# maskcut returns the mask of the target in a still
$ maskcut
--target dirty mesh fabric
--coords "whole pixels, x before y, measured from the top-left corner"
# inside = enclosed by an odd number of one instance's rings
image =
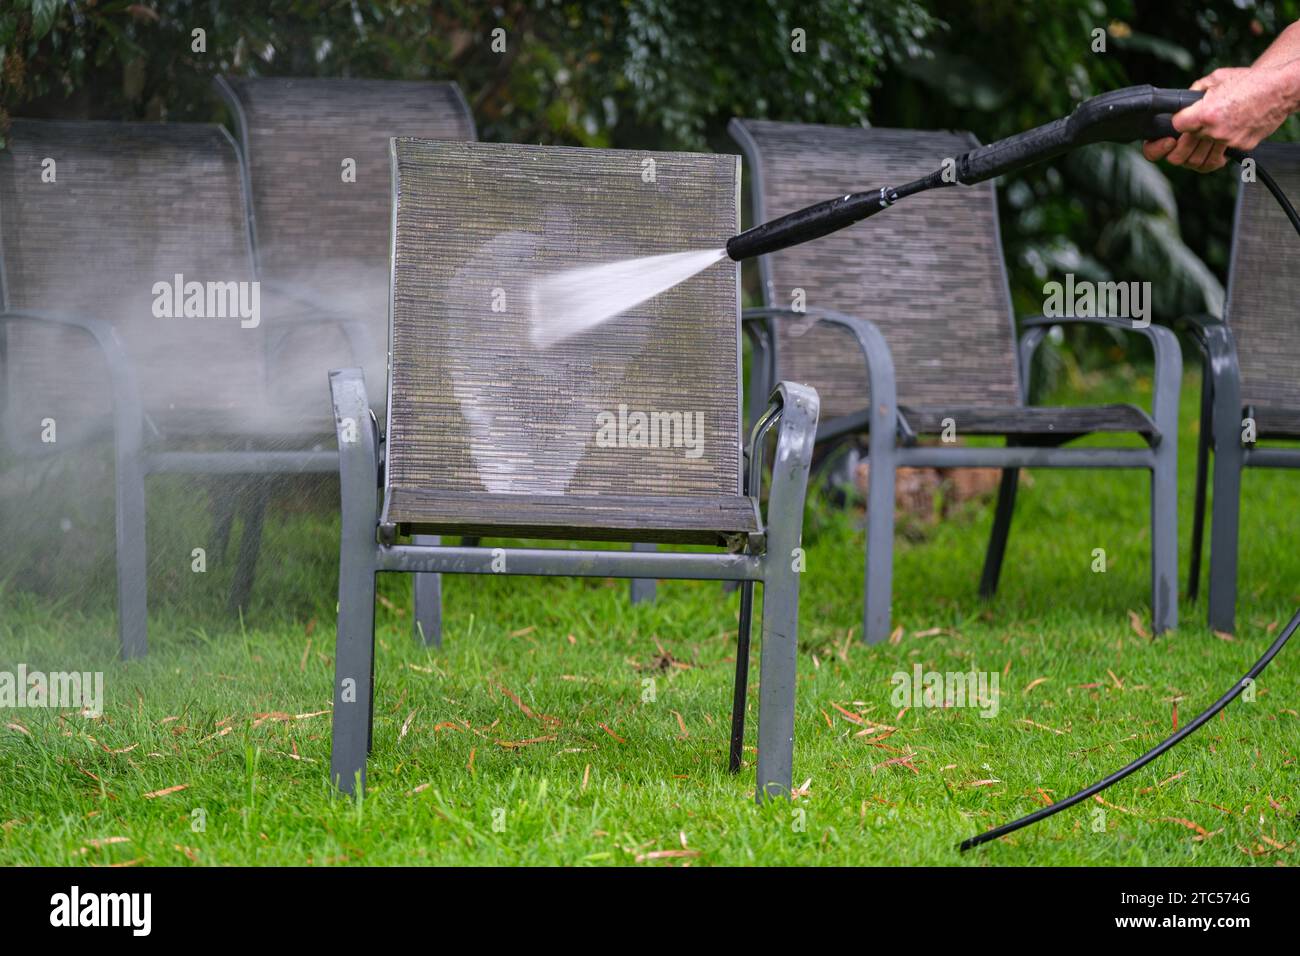
[[[1020,405],[1012,311],[1000,246],[994,186],[990,183],[933,190],[906,198],[899,205],[853,227],[766,256],[765,304],[788,309],[801,289],[807,306],[825,308],[875,322],[889,345],[896,372],[898,403],[910,407],[1004,407]],[[753,221],[762,222],[838,195],[900,185],[925,176],[978,143],[970,134],[734,120],[731,129],[751,164],[756,198]],[[829,325],[782,321],[777,323],[778,378],[813,384],[820,394],[823,421],[868,408],[869,392],[861,350],[847,330]]]
[[[1296,258],[1297,236],[1286,215],[1261,182],[1240,184],[1225,319],[1231,327],[1240,365],[1242,405],[1259,406],[1259,428],[1278,434],[1300,434],[1300,306],[1300,270],[1284,266]],[[1261,166],[1271,174],[1288,197],[1300,197],[1300,145],[1263,143],[1252,152]]]
[[[371,347],[368,354],[354,357],[347,337],[337,325],[295,326],[275,343],[273,384],[285,402],[328,404],[328,393],[321,383],[328,368],[361,364],[381,409],[384,390],[391,216],[389,138],[400,135],[453,140],[475,140],[475,126],[464,99],[455,83],[328,78],[227,77],[218,85],[235,106],[249,179],[257,257],[263,278],[287,285],[295,296],[317,305],[322,312],[350,317],[366,325]]]
[[[157,428],[168,433],[246,433],[269,428],[275,415],[265,389],[265,301],[260,326],[244,329],[237,317],[158,317],[154,313],[156,283],[172,284],[177,273],[187,282],[248,282],[255,280],[237,154],[232,140],[220,127],[207,125],[18,120],[13,121],[7,150],[0,154],[0,249],[5,309],[86,317],[112,323],[136,372],[145,412]],[[39,438],[42,418],[55,418],[60,442],[106,433],[111,424],[107,370],[99,348],[84,333],[48,324],[9,323],[5,343],[5,423],[10,437],[24,446]],[[54,182],[41,181],[45,159],[53,159]]]
[[[394,142],[395,213],[387,520],[430,525],[570,524],[574,529],[657,528],[689,538],[693,532],[750,530],[754,525],[752,503],[741,495],[737,265],[728,259],[605,324],[544,349],[529,340],[531,281],[553,272],[615,260],[721,246],[738,228],[739,160],[735,156],[655,153],[448,142],[403,138]],[[664,424],[656,444],[634,443],[631,431],[600,434],[600,425],[639,413],[703,426],[694,451],[684,446],[684,425]]]

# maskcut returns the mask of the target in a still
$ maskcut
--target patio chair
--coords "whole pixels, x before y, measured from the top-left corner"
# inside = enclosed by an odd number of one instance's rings
[[[1105,318],[1027,318],[1019,348],[1001,247],[994,185],[940,189],[909,199],[909,207],[810,243],[761,257],[759,264],[764,308],[745,311],[744,324],[755,344],[755,388],[777,376],[815,385],[823,403],[818,443],[846,442],[868,433],[866,572],[863,638],[875,643],[890,636],[895,470],[901,467],[994,467],[1003,469],[997,507],[980,585],[984,597],[996,593],[1022,467],[1135,468],[1151,472],[1152,616],[1156,632],[1176,626],[1176,448],[1181,359],[1177,338],[1168,329]],[[753,219],[762,222],[835,194],[913,180],[978,143],[966,133],[834,127],[736,119],[729,128],[749,162],[753,179]],[[1156,371],[1152,413],[1128,404],[1050,408],[1028,404],[1027,388],[1032,358],[1051,324],[1100,324],[1142,334],[1153,343]],[[1145,440],[1146,448],[1062,448],[1073,439],[1093,433],[1133,433]],[[1006,447],[972,447],[953,443],[919,444],[918,436],[942,436],[946,426],[957,436],[1006,436]],[[848,327],[846,315],[867,319]]]
[[[401,134],[451,140],[476,140],[474,119],[458,85],[450,82],[400,81],[340,78],[217,77],[213,83],[233,114],[246,170],[255,251],[263,281],[293,290],[295,294],[357,318],[366,335],[359,341],[346,341],[335,331],[304,328],[293,342],[279,343],[295,359],[296,373],[285,377],[301,391],[300,399],[323,403],[327,399],[319,383],[323,371],[349,363],[348,355],[361,349],[377,415],[382,416],[386,364],[390,213],[389,137]],[[441,586],[437,576],[417,575],[413,627],[426,644],[441,642]]]
[[[530,344],[529,290],[533,279],[551,271],[612,259],[718,246],[739,228],[738,157],[446,142],[401,138],[393,142],[394,218],[390,369],[386,436],[373,423],[361,369],[335,370],[329,374],[340,444],[342,523],[331,781],[346,793],[363,785],[373,723],[375,574],[382,571],[737,580],[743,582],[731,756],[732,770],[739,768],[753,583],[764,583],[757,795],[789,792],[791,773],[799,581],[792,556],[800,544],[803,501],[819,404],[814,390],[787,382],[779,385],[749,444],[751,486],[742,487],[737,272],[725,262],[594,330],[540,351]],[[726,547],[726,553],[469,547],[397,541],[406,534],[468,534],[551,539],[697,543]],[[700,416],[699,455],[668,438],[668,425],[648,448],[600,430],[601,415],[622,410]],[[766,517],[754,494],[764,436],[778,428]],[[655,182],[642,180],[645,159],[655,160]]]
[[[310,318],[313,328],[323,328],[317,310],[282,295],[262,294],[258,324],[236,317],[170,317],[156,285],[171,286],[179,274],[185,282],[221,283],[214,307],[229,288],[251,291],[256,280],[237,148],[225,130],[214,125],[15,120],[6,152],[0,154],[0,261],[6,442],[20,454],[51,454],[109,434],[114,441],[118,628],[124,658],[146,653],[145,477],[162,472],[230,476],[332,471],[338,467],[328,408],[290,402],[275,389],[282,377],[267,341],[285,327]],[[261,526],[259,512],[246,518],[232,592],[248,589]],[[52,446],[38,441],[44,418],[55,419],[57,440]]]
[[[235,117],[247,169],[255,245],[263,278],[287,286],[300,294],[362,318],[369,332],[365,346],[370,356],[364,366],[377,412],[382,417],[386,363],[390,212],[388,139],[396,134],[467,142],[477,139],[473,116],[456,83],[323,78],[280,78],[218,77],[214,83]],[[323,399],[318,386],[319,371],[344,364],[345,343],[317,333],[291,348],[304,375],[292,377],[315,400]],[[441,581],[436,575],[416,575],[413,626],[416,637],[429,645],[441,644]],[[632,581],[633,602],[653,600],[654,581]],[[350,158],[355,163],[353,181],[344,181],[343,163]]]
[[[370,380],[381,385],[386,372],[387,300],[390,220],[388,139],[395,135],[417,135],[436,139],[475,140],[475,124],[459,87],[453,83],[321,78],[218,77],[213,82],[232,112],[244,162],[255,254],[262,282],[291,288],[300,297],[318,302],[330,310],[358,316],[367,332],[365,370]],[[325,400],[318,381],[322,372],[345,363],[351,346],[333,329],[301,329],[290,350],[305,374],[291,377],[289,384],[317,403]],[[376,397],[376,412],[382,415],[382,389]]]
[[[1226,305],[1222,320],[1204,316],[1191,322],[1204,354],[1201,417],[1188,596],[1195,601],[1199,590],[1209,452],[1214,451],[1213,496],[1208,593],[1208,624],[1213,630],[1234,633],[1238,564],[1242,469],[1247,467],[1300,468],[1300,449],[1283,446],[1259,447],[1258,440],[1300,440],[1300,380],[1295,371],[1300,354],[1300,327],[1296,315],[1300,284],[1295,273],[1281,266],[1279,256],[1294,256],[1296,237],[1288,218],[1260,182],[1243,182],[1238,189]],[[1264,143],[1252,153],[1289,196],[1300,196],[1300,145]]]

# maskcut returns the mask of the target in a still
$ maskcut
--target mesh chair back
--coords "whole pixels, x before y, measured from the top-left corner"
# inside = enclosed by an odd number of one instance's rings
[[[555,271],[627,258],[720,247],[738,229],[738,156],[653,153],[402,139],[394,140],[394,224],[386,520],[401,524],[487,528],[530,526],[542,535],[566,525],[568,537],[615,537],[614,529],[660,529],[643,540],[685,540],[753,528],[752,504],[741,493],[737,267],[729,259],[589,332],[541,349],[530,344],[530,282]]]
[[[818,240],[763,257],[760,263],[766,305],[790,308],[801,289],[807,306],[827,308],[876,322],[889,344],[896,370],[899,405],[917,407],[1017,405],[1020,399],[1012,310],[1000,243],[995,194],[992,184],[936,190],[906,199],[905,206]],[[837,127],[734,119],[729,130],[745,152],[754,180],[753,221],[764,221],[837,195],[902,184],[928,174],[977,143],[968,133]],[[868,388],[860,350],[841,328],[784,322],[777,324],[778,377],[812,384],[819,391],[823,421],[868,407]]]
[[[328,276],[331,263],[380,270],[386,283],[389,251],[390,201],[389,138],[398,135],[457,140],[475,140],[474,122],[456,83],[339,79],[260,78],[223,78],[221,85],[236,108],[248,168],[259,267],[270,278],[286,278],[305,272]],[[355,162],[355,182],[352,173],[348,160]]]
[[[459,88],[455,83],[319,78],[230,78],[220,78],[216,83],[235,113],[248,171],[256,252],[262,277],[286,284],[294,295],[326,310],[369,324],[373,353],[351,358],[351,346],[337,327],[322,325],[288,332],[271,371],[276,394],[289,404],[325,402],[320,376],[330,367],[361,362],[371,383],[383,382],[391,224],[389,137],[400,135],[457,140],[476,139],[474,122]]]
[[[246,327],[239,317],[185,316],[186,284],[203,282],[202,309],[232,303],[227,286],[209,303],[208,283],[250,283],[254,277],[240,167],[234,143],[222,128],[210,125],[18,120],[13,121],[7,152],[0,153],[0,247],[4,309],[81,316],[113,323],[137,373],[146,414],[162,429],[228,433],[266,416],[263,327]],[[59,327],[25,323],[9,324],[6,346],[7,418],[20,436],[35,430],[28,411],[56,419],[59,439],[100,430],[109,418],[107,376],[100,352],[85,335]],[[178,275],[183,277],[181,301],[173,294]],[[252,285],[242,287],[251,305]]]
[[[1243,404],[1300,412],[1300,378],[1295,370],[1300,359],[1300,271],[1283,267],[1286,258],[1295,255],[1297,237],[1284,212],[1260,182],[1241,184],[1238,195],[1225,319],[1232,329],[1240,365]],[[1300,198],[1300,145],[1264,143],[1253,151],[1260,164],[1274,177],[1286,195]]]

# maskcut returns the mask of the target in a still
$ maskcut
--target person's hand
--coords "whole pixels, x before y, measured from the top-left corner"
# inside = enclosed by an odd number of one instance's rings
[[[1225,152],[1228,145],[1214,142],[1211,138],[1189,131],[1176,138],[1170,137],[1146,142],[1143,147],[1144,157],[1153,162],[1163,159],[1174,165],[1185,165],[1203,173],[1213,172],[1226,164]],[[1219,68],[1193,83],[1189,89],[1206,92],[1250,72],[1250,68]]]
[[[1174,165],[1183,165],[1205,174],[1225,166],[1225,149],[1250,150],[1278,128],[1293,109],[1284,75],[1279,70],[1265,67],[1218,69],[1195,82],[1190,89],[1206,92],[1201,100],[1173,116],[1173,126],[1182,134],[1176,139],[1168,137],[1146,143],[1143,148],[1144,155],[1151,161],[1164,160]]]

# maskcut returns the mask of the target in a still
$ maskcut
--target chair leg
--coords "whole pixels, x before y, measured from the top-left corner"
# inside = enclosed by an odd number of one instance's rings
[[[803,566],[801,533],[809,469],[813,451],[819,407],[817,394],[810,387],[784,382],[778,387],[783,401],[767,511],[767,534],[762,568],[763,604],[759,691],[758,740],[755,798],[760,803],[770,798],[790,795],[792,780],[798,632],[799,579]],[[751,491],[757,491],[757,482],[752,482]]]
[[[236,496],[224,485],[213,480],[210,491],[211,509],[213,521],[213,541],[211,554],[223,562],[226,555],[232,531],[236,510]]]
[[[240,539],[239,552],[229,597],[229,607],[232,613],[247,607],[254,582],[256,564],[260,550],[269,487],[265,482],[255,481],[245,486],[246,497],[243,519],[243,527]]]
[[[441,575],[436,573],[416,573],[414,584],[414,637],[426,646],[442,647],[442,612]],[[416,535],[412,538],[416,545],[435,546],[441,543],[440,535]]]
[[[1235,612],[1238,566],[1242,455],[1235,421],[1230,423],[1232,434],[1223,436],[1216,420],[1215,449],[1213,471],[1213,506],[1211,512],[1211,543],[1210,552],[1208,618],[1211,629],[1228,633],[1235,632]]]
[[[142,456],[119,447],[116,456],[115,485],[115,524],[119,639],[122,658],[127,660],[144,657],[147,652],[147,576],[145,479]]]
[[[738,773],[742,763],[745,719],[752,621],[753,594],[754,586],[752,581],[740,582],[741,593],[735,675],[733,693],[732,723],[728,769],[730,773]]]
[[[367,756],[371,748],[373,719],[375,573],[369,549],[363,539],[360,543],[344,540],[341,549],[331,765],[331,781],[345,794],[355,794],[357,785],[364,791]]]
[[[1176,436],[1170,435],[1165,437],[1156,451],[1156,464],[1151,473],[1151,504],[1152,620],[1153,632],[1157,634],[1177,627],[1178,616],[1177,499],[1177,459]]]
[[[375,649],[375,532],[378,515],[376,505],[376,438],[360,369],[335,369],[329,375],[339,449],[341,518],[337,629],[332,724],[330,782],[346,795],[364,791],[367,757],[372,741]]]
[[[367,758],[373,752],[374,707],[375,699],[375,670],[374,639],[372,635],[370,650],[370,677],[368,699],[366,714],[366,752]],[[370,580],[374,582],[374,576],[370,575]],[[373,636],[373,617],[371,623]],[[371,605],[373,609],[373,592]]]
[[[864,616],[863,639],[866,643],[879,643],[889,638],[891,621],[892,573],[895,503],[895,469],[892,432],[885,441],[872,441],[869,453]]]
[[[1019,468],[1003,469],[994,519],[979,588],[980,598],[990,599],[996,594],[1013,516],[1018,484]]]
[[[756,799],[761,802],[768,797],[788,796],[792,786],[793,741],[796,681],[799,574],[792,570],[789,555],[775,553],[769,563],[763,588],[762,640],[760,670]]]
[[[656,595],[656,581],[652,579],[630,579],[630,601],[634,604],[654,602]],[[635,543],[631,546],[633,551],[650,552],[657,550],[657,545],[653,543]]]
[[[1211,381],[1206,358],[1206,370],[1203,376],[1201,398],[1200,431],[1198,443],[1193,521],[1187,590],[1188,601],[1195,601],[1199,594],[1199,584],[1203,546],[1207,488],[1208,458],[1212,434],[1212,412]]]

